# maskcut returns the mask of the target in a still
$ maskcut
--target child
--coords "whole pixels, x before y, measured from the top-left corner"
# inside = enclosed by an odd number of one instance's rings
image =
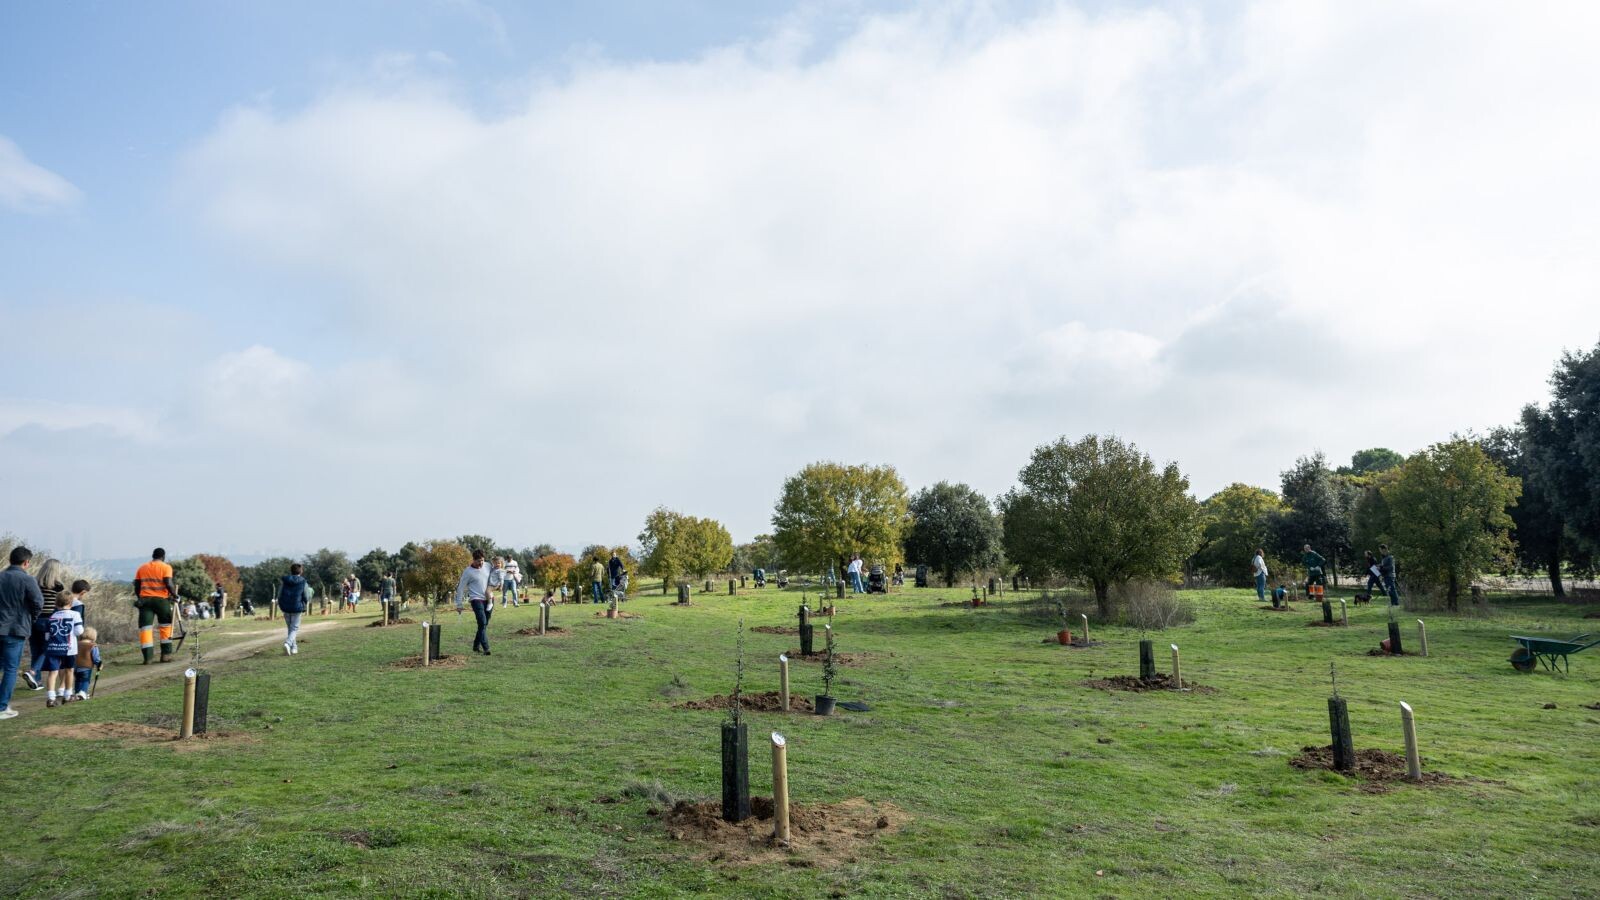
[[[74,690],[71,700],[87,700],[91,681],[92,673],[100,668],[102,663],[100,652],[97,642],[97,630],[92,627],[85,627],[79,644],[74,671]]]
[[[71,607],[57,610],[48,620],[46,635],[46,654],[43,669],[46,676],[47,708],[51,708],[64,704],[71,691],[71,673],[75,666],[78,649],[78,638],[84,631],[81,615]],[[61,700],[57,699],[57,682],[61,684]]]

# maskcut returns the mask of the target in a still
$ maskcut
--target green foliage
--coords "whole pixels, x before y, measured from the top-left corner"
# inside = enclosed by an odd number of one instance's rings
[[[1356,492],[1347,480],[1339,477],[1327,467],[1325,456],[1319,451],[1311,456],[1299,458],[1293,467],[1282,473],[1282,499],[1290,509],[1271,517],[1274,549],[1280,558],[1299,559],[1303,545],[1309,543],[1333,565],[1348,558],[1351,545],[1351,510],[1356,498]]]
[[[1454,611],[1461,590],[1497,559],[1513,552],[1509,532],[1512,520],[1507,508],[1515,504],[1522,491],[1519,479],[1507,475],[1503,466],[1491,459],[1477,442],[1463,437],[1431,446],[1407,459],[1393,485],[1384,492],[1392,511],[1393,550],[1405,560],[1408,570],[1427,583],[1445,587],[1448,607]]]
[[[1390,504],[1385,493],[1399,477],[1399,469],[1391,469],[1367,478],[1361,486],[1351,516],[1352,547],[1354,552],[1372,551],[1376,553],[1378,547],[1392,540],[1392,516]]]
[[[469,552],[482,550],[486,558],[491,558],[496,555],[500,555],[494,540],[488,536],[476,534],[470,534],[456,537],[455,542],[467,548]]]
[[[1530,451],[1528,433],[1521,427],[1495,428],[1481,443],[1488,456],[1506,468],[1507,474],[1521,479],[1523,491],[1518,503],[1511,510],[1516,557],[1522,569],[1546,571],[1555,596],[1565,596],[1561,567],[1570,556],[1563,517],[1557,512],[1545,473],[1535,465],[1537,457]]]
[[[759,534],[748,543],[735,545],[730,570],[736,572],[750,572],[757,568],[761,568],[770,573],[774,573],[783,567],[776,543],[770,534]]]
[[[1007,555],[1030,573],[1048,571],[1086,579],[1093,584],[1102,617],[1110,616],[1110,587],[1135,579],[1160,579],[1175,575],[1200,542],[1200,506],[1187,494],[1188,482],[1173,463],[1157,471],[1151,459],[1136,447],[1117,438],[1090,435],[1074,443],[1064,439],[1036,448],[1030,462],[1019,472],[1019,486],[1002,498]]]
[[[1567,529],[1590,550],[1600,549],[1600,346],[1586,353],[1564,353],[1551,376],[1552,398],[1544,409],[1532,404],[1523,410],[1522,423],[1527,436],[1528,468],[1542,495],[1548,499],[1552,512],[1562,518]]]
[[[611,555],[616,552],[629,574],[640,572],[638,561],[634,558],[629,547],[622,545],[612,547],[596,544],[587,546],[576,559],[575,564],[568,574],[568,586],[579,599],[588,596],[592,575],[592,563],[599,562],[604,570],[608,566]],[[609,591],[609,583],[605,581],[605,587]]]
[[[905,533],[904,546],[908,561],[929,566],[943,576],[947,587],[953,585],[956,574],[996,566],[999,562],[1001,527],[986,497],[964,484],[953,484],[941,481],[918,492],[909,502],[911,522]]]
[[[1194,557],[1194,568],[1223,584],[1242,586],[1252,584],[1253,574],[1250,562],[1256,550],[1268,547],[1270,533],[1270,515],[1283,513],[1287,507],[1273,491],[1235,482],[1201,503],[1202,528],[1200,545]],[[1269,560],[1269,569],[1277,570],[1275,563]]]
[[[1360,476],[1376,474],[1398,468],[1406,458],[1401,454],[1387,448],[1371,448],[1358,451],[1353,455],[1350,466],[1342,466],[1337,469],[1337,475]]]
[[[213,589],[213,582],[206,570],[203,561],[196,557],[190,557],[173,563],[173,580],[180,596],[185,599],[198,601],[209,596]]]
[[[556,590],[569,578],[576,564],[575,558],[568,554],[552,552],[536,557],[527,567],[525,571],[531,573],[534,581],[538,586],[551,590]]]
[[[283,576],[288,574],[295,560],[285,557],[274,557],[240,569],[243,596],[248,596],[253,604],[260,606],[276,602],[276,595]]]
[[[426,599],[432,608],[452,596],[462,572],[472,561],[471,551],[465,546],[457,542],[444,540],[432,540],[419,546],[407,575],[407,588]]]
[[[207,554],[196,554],[193,558],[200,563],[211,583],[208,587],[207,596],[212,592],[216,583],[220,582],[227,593],[229,606],[233,608],[238,602],[243,587],[239,569],[228,558]]]
[[[375,548],[362,556],[354,565],[354,572],[361,583],[364,594],[370,593],[376,598],[383,578],[395,565],[395,558],[380,548]]]
[[[304,575],[307,581],[315,587],[318,596],[327,598],[332,596],[331,590],[341,583],[354,569],[345,552],[323,548],[305,557],[302,562],[305,568]]]
[[[892,466],[845,465],[829,462],[812,463],[786,481],[772,517],[773,538],[783,559],[793,566],[821,570],[837,564],[841,569],[848,554],[859,553],[865,560],[891,563],[898,552],[907,517],[907,490]]]

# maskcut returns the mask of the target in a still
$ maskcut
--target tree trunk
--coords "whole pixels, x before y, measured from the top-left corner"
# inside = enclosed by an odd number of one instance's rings
[[[1452,612],[1457,611],[1458,605],[1459,585],[1457,575],[1452,571],[1448,576],[1447,587],[1447,607]]]
[[[944,578],[947,589],[949,588],[953,588],[954,580],[954,571],[948,571],[944,573]]]
[[[1557,598],[1562,598],[1566,596],[1562,579],[1561,568],[1561,554],[1558,541],[1557,547],[1553,549],[1546,563],[1553,594]]]
[[[1098,612],[1103,621],[1109,621],[1111,617],[1111,608],[1109,596],[1109,582],[1101,580],[1093,581]]]

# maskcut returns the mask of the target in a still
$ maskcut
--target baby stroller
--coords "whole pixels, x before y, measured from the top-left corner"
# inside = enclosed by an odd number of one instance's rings
[[[887,581],[883,565],[874,565],[870,567],[867,588],[867,593],[887,594]]]
[[[766,584],[766,575],[764,569],[760,568],[756,568],[753,573],[755,585],[758,588],[764,588]]]
[[[903,566],[896,562],[892,579],[893,586],[904,586],[905,578]]]
[[[777,577],[777,585],[780,589],[788,587],[789,581],[786,570],[779,570]]]

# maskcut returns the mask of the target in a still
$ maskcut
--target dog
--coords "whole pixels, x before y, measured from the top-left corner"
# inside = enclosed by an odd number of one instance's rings
[[[1371,595],[1369,591],[1368,593],[1357,593],[1354,595],[1353,602],[1356,606],[1365,603],[1370,603],[1371,599]]]

